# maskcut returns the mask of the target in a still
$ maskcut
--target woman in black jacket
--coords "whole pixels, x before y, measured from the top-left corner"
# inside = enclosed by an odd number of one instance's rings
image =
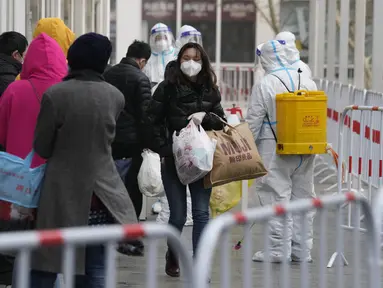
[[[172,134],[187,126],[189,116],[198,112],[207,112],[201,126],[206,130],[223,130],[223,123],[215,116],[210,113],[214,113],[223,118],[224,112],[221,103],[221,96],[216,83],[216,76],[212,69],[208,56],[201,46],[195,43],[188,43],[182,47],[175,62],[168,72],[169,77],[158,86],[154,94],[148,113],[150,118],[157,138],[154,142],[158,146],[153,148],[159,152],[165,159],[162,174],[164,186],[170,209],[169,223],[181,232],[186,220],[187,207],[186,200],[186,186],[181,183],[177,175],[172,152]],[[200,236],[209,219],[209,204],[211,189],[205,189],[203,185],[203,178],[189,185],[192,201],[192,212],[194,225],[193,230],[193,251],[195,255]],[[166,257],[166,273],[172,277],[179,277],[180,271],[177,257],[169,248]]]

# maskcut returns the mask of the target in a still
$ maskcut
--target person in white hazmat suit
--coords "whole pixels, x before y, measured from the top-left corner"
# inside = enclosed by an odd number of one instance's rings
[[[162,23],[158,23],[153,26],[150,32],[150,37],[149,42],[152,52],[151,56],[148,61],[143,71],[147,76],[151,82],[153,86],[163,81],[166,66],[170,61],[174,60],[177,55],[176,53],[175,42],[173,34],[168,26]]]
[[[256,188],[261,206],[279,203],[284,203],[295,200],[315,197],[313,178],[314,155],[276,155],[276,106],[275,99],[277,94],[300,89],[307,90],[317,90],[316,84],[306,75],[299,73],[288,64],[287,58],[284,47],[275,39],[264,44],[261,51],[260,59],[266,74],[259,84],[254,85],[247,114],[247,121],[255,139],[260,154],[268,171],[267,175],[256,180]],[[302,253],[301,244],[301,222],[299,216],[287,216],[287,238],[283,239],[284,222],[283,218],[273,218],[270,222],[270,262],[282,262],[286,256],[287,260],[300,261],[311,261],[311,251],[313,243],[313,219],[316,212],[309,212],[307,216],[307,222],[306,253]],[[264,262],[264,251],[254,253],[253,261]],[[288,241],[288,255],[283,256],[283,242]]]
[[[264,44],[265,43],[262,43],[257,46],[256,53],[257,64],[255,65],[254,76],[254,85],[260,82],[263,78],[265,74],[265,70],[264,70],[260,61],[261,50]]]
[[[296,38],[294,34],[288,31],[283,31],[276,35],[275,40],[284,41],[285,41],[284,46],[288,63],[290,64],[292,68],[296,69],[296,70],[300,68],[302,72],[303,75],[305,75],[311,79],[312,78],[312,74],[311,70],[307,64],[301,60],[300,59],[300,53],[296,46]]]

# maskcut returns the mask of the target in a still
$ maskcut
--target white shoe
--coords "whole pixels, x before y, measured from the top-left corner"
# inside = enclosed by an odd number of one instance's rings
[[[155,214],[159,214],[161,212],[162,208],[162,206],[160,201],[155,202],[152,206],[152,213]]]
[[[193,220],[192,219],[188,219],[185,224],[184,226],[193,226]]]
[[[302,262],[302,259],[294,254],[292,254],[291,257],[291,261],[294,262],[300,262],[298,263]],[[312,263],[313,261],[311,255],[310,255],[306,258],[305,262]]]
[[[255,262],[265,262],[265,260],[264,251],[257,251],[253,256],[252,260]],[[283,261],[284,260],[282,255],[276,255],[272,253],[270,253],[269,258],[271,263],[282,263]],[[291,260],[289,257],[288,259],[289,263]]]

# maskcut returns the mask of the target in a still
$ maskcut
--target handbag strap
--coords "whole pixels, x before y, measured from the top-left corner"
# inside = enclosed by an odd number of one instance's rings
[[[235,127],[227,123],[226,121],[216,114],[212,112],[209,112],[209,114],[214,116],[216,117],[223,123],[228,127],[235,130]]]
[[[232,130],[234,131],[243,138],[244,138],[238,130],[233,126],[229,124],[219,116],[216,114],[212,112],[210,112],[210,114],[216,117],[223,123]]]
[[[41,104],[41,97],[39,97],[36,89],[34,85],[31,80],[28,79],[27,81],[31,84],[32,88],[37,99],[40,104]]]
[[[33,147],[32,149],[29,154],[28,154],[24,160],[24,165],[29,168],[31,167],[32,161],[35,153]],[[34,85],[31,80],[28,79],[27,81],[31,84],[33,91],[39,103],[40,105],[41,103],[41,97],[39,97],[36,89]]]

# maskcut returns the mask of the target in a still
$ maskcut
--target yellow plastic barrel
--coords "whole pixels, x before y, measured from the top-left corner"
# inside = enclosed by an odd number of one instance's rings
[[[327,97],[324,91],[308,91],[300,90],[293,93],[285,93],[276,95],[276,110],[277,154],[295,155],[310,154],[325,154],[327,145]]]

